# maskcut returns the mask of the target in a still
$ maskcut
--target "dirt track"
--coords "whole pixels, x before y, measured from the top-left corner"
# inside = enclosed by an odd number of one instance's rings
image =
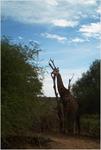
[[[55,134],[49,133],[51,134],[47,133],[48,134],[44,133],[39,133],[35,134],[33,133],[26,136],[17,136],[9,137],[8,140],[9,144],[7,148],[8,150],[8,148],[13,149],[37,149],[35,148],[40,149],[100,149],[100,144],[99,139],[92,138],[85,136],[75,136],[77,135],[73,136],[73,135],[71,136],[62,134],[58,134],[54,133]],[[5,149],[4,147],[3,149]],[[35,136],[36,135],[38,136]]]
[[[51,137],[54,142],[51,143],[51,148],[58,149],[56,148],[65,149],[100,149],[100,147],[99,140],[91,139],[93,138],[83,137],[76,137],[76,136],[74,137],[70,136],[72,137],[68,136],[70,137],[65,137],[61,135],[62,136],[55,136]]]
[[[50,141],[47,146],[43,146],[41,145],[40,144],[40,148],[47,149],[100,149],[100,141],[97,139],[87,137],[83,136],[65,136],[61,134],[56,134],[52,135],[54,134],[50,134],[46,135],[46,133],[44,136],[49,137],[51,139],[51,143]],[[26,149],[27,147],[29,150],[29,148],[33,149],[36,148],[31,145],[27,145]],[[39,147],[35,147],[38,148],[39,148]]]

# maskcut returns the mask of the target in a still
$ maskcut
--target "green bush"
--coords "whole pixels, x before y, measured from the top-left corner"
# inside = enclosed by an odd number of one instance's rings
[[[90,66],[87,72],[83,73],[81,78],[78,80],[76,82],[73,86],[72,89],[72,91],[75,97],[79,100],[80,106],[80,112],[83,114],[87,113],[89,114],[93,114],[97,113],[100,114],[100,64],[101,60],[95,60]]]
[[[39,73],[41,73],[41,68],[39,68],[36,64],[36,58],[38,54],[39,50],[39,47],[34,43],[28,47],[29,46],[24,45],[11,43],[8,39],[4,37],[1,41],[1,99],[2,97],[1,104],[1,121],[2,125],[1,126],[1,131],[2,137],[5,137],[9,135],[20,135],[25,134],[28,130],[32,128],[33,119],[34,120],[36,120],[37,116],[36,111],[37,105],[36,101],[37,95],[41,95],[42,84],[42,80],[39,79]]]
[[[82,115],[81,122],[81,128],[83,133],[89,136],[95,137],[99,137],[100,135],[100,122],[99,115],[84,115],[83,117]]]

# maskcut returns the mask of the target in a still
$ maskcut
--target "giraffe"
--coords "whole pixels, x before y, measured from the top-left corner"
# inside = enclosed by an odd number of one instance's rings
[[[55,79],[56,77],[57,83],[57,89],[61,99],[61,102],[63,106],[63,113],[64,119],[63,117],[64,125],[64,131],[65,133],[69,132],[67,133],[73,132],[75,135],[76,131],[76,128],[79,135],[80,131],[80,127],[79,116],[79,105],[77,101],[71,94],[70,89],[65,88],[64,84],[63,83],[61,75],[59,71],[59,70],[60,69],[55,66],[53,61],[51,60],[49,61],[53,63],[51,64],[50,62],[49,64],[52,69],[53,70],[51,74],[54,75]]]

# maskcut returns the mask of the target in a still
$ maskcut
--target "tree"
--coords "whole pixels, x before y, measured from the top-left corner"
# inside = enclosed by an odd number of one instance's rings
[[[25,45],[26,46],[11,44],[8,39],[3,39],[1,43],[1,49],[2,47],[1,56],[1,67],[2,65],[1,72],[1,77],[2,85],[1,83],[2,91],[2,102],[3,102],[7,99],[5,98],[6,94],[5,94],[7,91],[7,96],[14,94],[14,93],[20,96],[20,97],[27,96],[34,97],[41,93],[41,89],[42,85],[41,81],[39,79],[38,74],[39,70],[40,70],[35,63],[35,57],[38,55],[39,49],[35,47],[37,45],[33,45],[34,48],[32,49]]]
[[[99,113],[100,111],[100,60],[95,60],[92,64],[87,72],[82,74],[82,78],[77,81],[73,86],[72,90],[75,97],[77,97],[77,100],[78,98],[81,105],[81,112],[84,113],[84,112],[87,113]]]
[[[6,135],[10,134],[23,132],[26,130],[31,127],[35,116],[34,115],[35,111],[34,110],[36,103],[35,101],[37,96],[40,94],[43,94],[41,93],[42,85],[42,80],[39,79],[39,73],[41,73],[41,68],[37,66],[36,61],[36,59],[38,55],[40,50],[39,46],[35,43],[30,43],[30,45],[29,46],[18,44],[14,44],[10,42],[7,38],[3,37],[1,41],[1,95],[2,99],[1,101],[2,107],[1,105],[2,125],[2,135],[8,136]]]

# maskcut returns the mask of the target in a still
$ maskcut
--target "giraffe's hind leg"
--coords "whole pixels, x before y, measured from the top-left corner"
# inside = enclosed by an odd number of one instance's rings
[[[72,116],[71,113],[68,113],[67,118],[67,126],[68,134],[73,134],[74,121]]]
[[[76,121],[74,119],[73,128],[73,134],[76,135]]]
[[[78,135],[80,134],[80,115],[78,114],[76,118],[76,122]]]

